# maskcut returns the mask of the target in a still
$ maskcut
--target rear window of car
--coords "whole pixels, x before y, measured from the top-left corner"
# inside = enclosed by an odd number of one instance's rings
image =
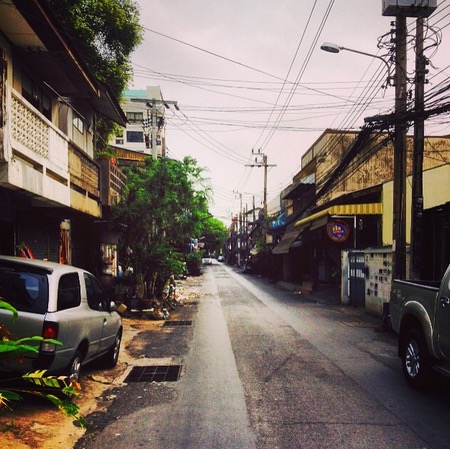
[[[64,310],[72,308],[79,306],[81,302],[80,285],[78,273],[75,272],[62,275],[59,281],[58,290],[58,295],[57,310]]]
[[[19,311],[22,311],[41,314],[46,313],[48,305],[48,283],[47,276],[44,274],[6,267],[0,267],[0,298],[4,301],[9,303]]]

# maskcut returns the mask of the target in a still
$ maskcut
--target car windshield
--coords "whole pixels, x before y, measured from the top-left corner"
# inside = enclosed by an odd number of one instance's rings
[[[0,267],[0,299],[8,303],[20,311],[36,313],[46,313],[48,304],[48,285],[47,276],[44,274],[26,271],[21,269],[16,269],[8,267]]]

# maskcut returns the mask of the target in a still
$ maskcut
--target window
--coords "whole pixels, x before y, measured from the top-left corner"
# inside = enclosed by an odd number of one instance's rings
[[[47,312],[48,300],[48,287],[47,278],[45,274],[32,273],[1,267],[0,270],[0,297],[4,299],[19,311],[23,311],[41,314]]]
[[[90,308],[94,310],[101,311],[109,311],[109,302],[103,289],[98,281],[92,275],[85,274],[84,276],[86,288],[87,297],[87,301]]]
[[[79,306],[81,302],[80,289],[79,278],[78,273],[74,272],[61,276],[58,287],[58,297],[57,310],[64,310],[75,307]]]
[[[126,117],[129,122],[141,122],[143,119],[143,112],[127,112],[126,115]]]
[[[73,125],[82,135],[84,132],[84,124],[82,120],[79,116],[75,114],[73,120]]]
[[[49,120],[51,121],[51,98],[28,77],[24,74],[22,77],[22,93],[23,97],[35,107],[40,112]]]
[[[143,136],[143,131],[127,131],[126,134],[126,138],[127,142],[132,143],[140,143],[144,141]]]

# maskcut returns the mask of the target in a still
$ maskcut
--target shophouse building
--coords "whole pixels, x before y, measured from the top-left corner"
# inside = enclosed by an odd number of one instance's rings
[[[327,129],[302,157],[301,166],[291,185],[281,193],[286,215],[285,232],[272,249],[279,279],[318,289],[324,286],[335,285],[341,287],[341,299],[366,308],[375,314],[381,314],[385,303],[389,300],[389,287],[392,276],[393,208],[393,144],[389,135],[382,133],[336,131]],[[450,136],[426,137],[423,167],[423,243],[421,277],[425,279],[439,279],[450,261]],[[411,185],[413,138],[407,136],[406,243],[408,248],[411,240]]]
[[[116,202],[124,183],[123,175],[109,160],[102,165],[95,160],[94,135],[98,118],[102,117],[125,126],[126,118],[118,102],[110,90],[98,82],[78,54],[77,50],[67,37],[45,1],[38,0],[4,0],[0,5],[0,253],[10,255],[28,254],[36,258],[73,264],[86,268],[98,274],[101,269],[101,243],[106,248],[109,242],[102,235],[103,211]]]

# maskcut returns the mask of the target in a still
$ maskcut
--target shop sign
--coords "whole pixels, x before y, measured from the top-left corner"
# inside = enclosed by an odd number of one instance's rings
[[[333,241],[338,243],[346,241],[349,237],[350,231],[349,225],[345,222],[340,220],[333,220],[328,222],[326,228],[328,237]]]

